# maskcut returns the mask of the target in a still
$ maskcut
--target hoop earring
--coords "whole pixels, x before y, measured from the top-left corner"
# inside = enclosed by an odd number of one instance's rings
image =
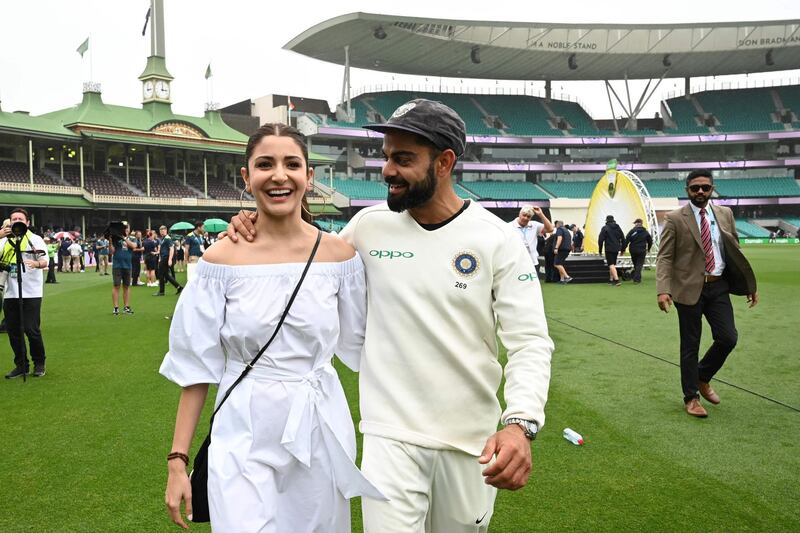
[[[305,208],[305,207],[301,202],[301,208],[307,215],[313,219],[314,218],[319,215],[316,215],[312,214],[309,210]]]
[[[244,210],[244,196],[247,191],[246,188],[244,190],[243,188],[240,194],[240,200],[239,198],[240,204],[240,210]]]

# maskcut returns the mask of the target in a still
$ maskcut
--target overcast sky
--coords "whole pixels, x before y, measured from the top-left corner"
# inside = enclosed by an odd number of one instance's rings
[[[263,0],[165,0],[166,63],[175,79],[171,87],[174,112],[201,116],[209,96],[204,74],[209,61],[212,66],[213,101],[225,105],[273,93],[327,99],[332,106],[340,101],[343,67],[310,59],[282,49],[288,41],[313,25],[333,17],[357,11],[412,16],[479,20],[579,23],[665,23],[800,19],[800,0],[669,0],[665,2],[598,0],[453,1],[407,0],[399,2],[348,0],[267,1]],[[91,78],[101,84],[105,103],[139,107],[143,96],[138,78],[149,54],[149,36],[140,35],[150,0],[29,0],[3,1],[0,10],[0,100],[3,111],[24,110],[37,114],[72,106],[80,101],[83,82]],[[610,117],[603,82],[553,82],[553,90],[577,96],[597,119]],[[354,89],[372,84],[403,83],[425,83],[422,78],[353,69],[350,82]],[[749,79],[800,79],[800,70],[753,76]],[[665,80],[656,96],[665,97],[682,81]],[[90,50],[82,60],[75,49],[91,34]],[[465,87],[496,86],[494,81],[462,80]],[[500,87],[521,88],[522,82],[500,82]],[[642,116],[652,116],[657,100],[646,109]],[[445,86],[462,82],[444,80]]]

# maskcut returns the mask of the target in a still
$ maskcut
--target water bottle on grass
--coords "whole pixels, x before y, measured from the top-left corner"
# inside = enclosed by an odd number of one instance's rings
[[[579,446],[584,444],[584,439],[580,434],[569,428],[565,428],[563,431],[563,437],[570,442],[575,445]]]

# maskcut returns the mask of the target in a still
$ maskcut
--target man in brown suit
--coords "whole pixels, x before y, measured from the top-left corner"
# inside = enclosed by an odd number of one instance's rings
[[[733,215],[729,207],[710,205],[709,200],[714,189],[711,171],[699,170],[690,172],[686,180],[686,189],[691,203],[667,214],[662,229],[656,268],[656,276],[659,308],[667,313],[673,300],[678,313],[680,333],[680,368],[685,407],[688,414],[699,417],[707,417],[707,412],[699,401],[699,394],[715,405],[721,400],[709,383],[722,366],[738,340],[729,294],[746,295],[750,308],[758,303],[755,275],[740,249]],[[703,315],[709,323],[714,341],[700,363],[698,359]]]

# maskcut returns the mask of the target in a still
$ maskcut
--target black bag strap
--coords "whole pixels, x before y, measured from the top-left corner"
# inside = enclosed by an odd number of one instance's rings
[[[214,417],[228,398],[235,387],[243,380],[276,337],[296,297],[318,249],[321,239],[322,232],[318,230],[316,240],[301,276],[296,285],[283,313],[270,338],[253,359],[246,367],[242,373],[232,385],[228,389],[217,407],[212,414],[210,421],[210,427],[213,426]]]

